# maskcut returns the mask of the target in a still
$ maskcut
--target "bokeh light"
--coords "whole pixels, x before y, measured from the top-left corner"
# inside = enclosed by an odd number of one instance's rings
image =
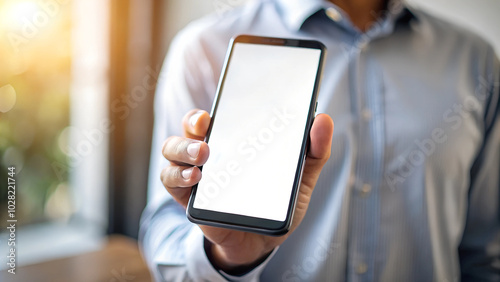
[[[14,107],[16,100],[16,92],[12,85],[9,84],[2,87],[0,87],[0,112],[5,113],[9,111]]]
[[[69,124],[69,92],[71,80],[71,31],[72,1],[0,0],[0,69],[0,172],[7,171],[8,166],[16,166],[18,193],[17,217],[20,225],[53,220],[58,216],[66,218],[71,202],[62,190],[69,190],[67,173],[56,173],[52,167],[54,163],[67,167],[68,163],[67,157],[61,150],[58,141],[60,134]],[[6,173],[0,173],[0,207],[6,204]],[[0,220],[4,220],[5,213],[0,213]],[[54,204],[57,199],[66,202]]]

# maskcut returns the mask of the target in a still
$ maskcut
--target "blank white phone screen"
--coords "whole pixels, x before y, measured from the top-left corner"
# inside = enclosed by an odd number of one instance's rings
[[[209,140],[210,156],[203,168],[201,181],[199,182],[194,203],[194,208],[272,220],[285,221],[298,163],[310,105],[321,53],[320,49],[241,43],[237,43],[233,46],[232,55],[227,67],[227,71]]]

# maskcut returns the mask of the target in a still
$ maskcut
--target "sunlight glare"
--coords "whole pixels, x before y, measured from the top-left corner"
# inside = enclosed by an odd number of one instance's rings
[[[39,8],[35,0],[25,0],[23,1],[9,1],[3,5],[6,5],[1,8],[1,24],[4,28],[17,30],[22,28],[24,23],[27,21],[31,21],[35,13]]]

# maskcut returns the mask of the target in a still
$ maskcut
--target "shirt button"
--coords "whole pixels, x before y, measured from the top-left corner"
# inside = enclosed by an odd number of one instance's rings
[[[332,20],[336,22],[338,22],[342,20],[342,16],[335,8],[331,7],[328,7],[325,12],[328,17]]]
[[[368,41],[363,41],[358,44],[358,48],[363,52],[367,52],[366,51],[368,48]]]
[[[356,178],[354,174],[351,174],[348,181],[348,185],[351,187],[353,187],[354,186],[356,182]]]
[[[369,121],[372,117],[372,112],[368,109],[364,109],[361,114],[363,119],[366,121]]]
[[[366,197],[371,191],[372,188],[370,184],[364,184],[361,189],[361,195],[362,197]]]
[[[356,268],[356,272],[359,274],[363,274],[366,273],[367,269],[367,265],[364,263],[360,263]]]

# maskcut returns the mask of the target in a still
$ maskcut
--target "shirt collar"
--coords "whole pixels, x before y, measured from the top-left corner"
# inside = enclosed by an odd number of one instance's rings
[[[282,17],[286,25],[292,30],[298,31],[307,19],[317,12],[322,9],[327,9],[331,7],[335,8],[344,16],[346,15],[342,10],[330,2],[325,0],[276,0],[279,9],[282,15]],[[401,18],[415,17],[406,7],[402,0],[390,0],[388,6],[388,20],[391,21],[391,25]]]
[[[290,29],[295,30],[299,30],[302,25],[311,15],[315,13],[319,10],[327,7],[328,2],[321,0],[276,0],[279,9],[282,15],[283,19],[285,23]]]

